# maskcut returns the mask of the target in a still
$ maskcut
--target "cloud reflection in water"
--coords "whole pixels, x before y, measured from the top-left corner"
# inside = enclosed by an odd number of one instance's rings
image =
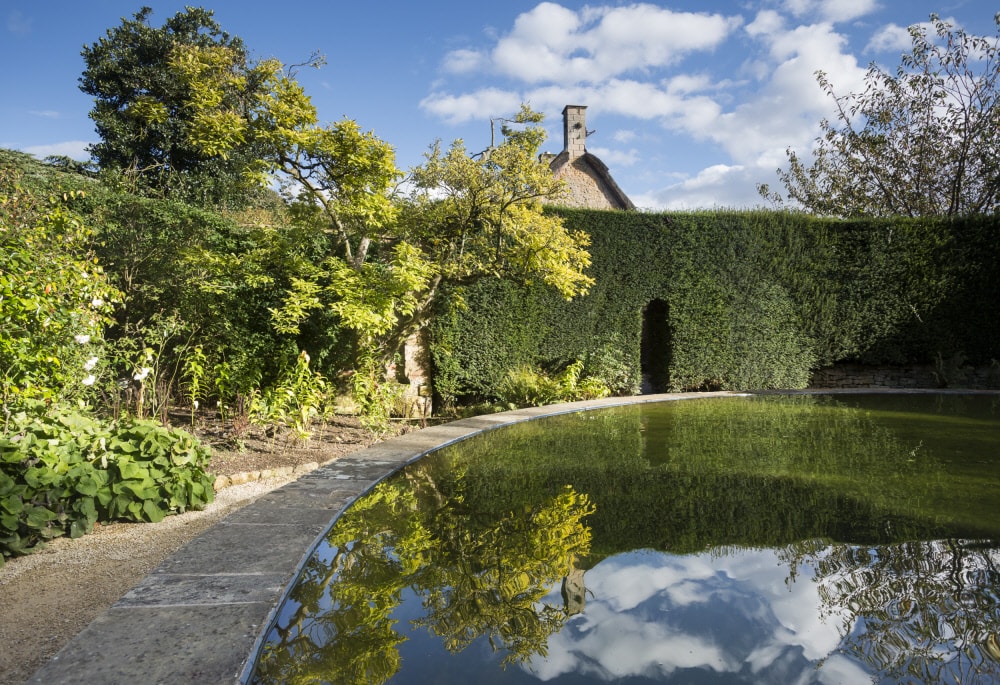
[[[608,681],[637,676],[667,681],[692,669],[736,676],[747,682],[868,682],[871,676],[849,659],[833,656],[817,670],[817,663],[836,649],[841,640],[841,620],[824,613],[817,587],[806,569],[795,582],[786,584],[787,567],[774,550],[747,550],[728,556],[705,554],[681,556],[645,551],[620,554],[605,560],[586,573],[588,595],[585,613],[572,618],[560,633],[550,638],[548,658],[535,657],[525,668],[545,682],[572,673]]]

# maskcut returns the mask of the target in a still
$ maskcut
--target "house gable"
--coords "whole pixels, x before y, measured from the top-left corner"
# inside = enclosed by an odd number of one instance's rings
[[[555,177],[566,182],[568,193],[558,204],[565,206],[595,209],[635,209],[634,205],[613,179],[606,165],[594,155],[586,151],[585,141],[588,134],[586,127],[585,114],[586,106],[568,105],[563,109],[564,149],[557,155],[543,155],[542,160],[547,161]]]

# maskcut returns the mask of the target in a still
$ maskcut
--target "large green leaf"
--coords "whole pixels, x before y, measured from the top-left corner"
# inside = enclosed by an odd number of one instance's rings
[[[31,528],[40,529],[46,528],[48,524],[58,519],[57,514],[44,507],[38,506],[34,506],[28,509],[24,519],[26,524]]]
[[[0,509],[10,514],[20,514],[24,509],[24,503],[22,497],[15,495],[10,495],[0,499]]]
[[[145,500],[142,505],[142,509],[150,522],[156,523],[162,520],[165,514],[163,510],[152,500]]]

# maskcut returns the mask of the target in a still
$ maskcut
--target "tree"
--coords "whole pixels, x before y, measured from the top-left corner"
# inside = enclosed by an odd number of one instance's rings
[[[241,181],[254,180],[260,189],[281,182],[290,220],[276,231],[292,230],[311,245],[327,244],[325,252],[283,260],[285,295],[279,306],[270,306],[273,328],[282,335],[298,336],[318,318],[332,315],[356,340],[355,376],[360,394],[371,398],[400,344],[429,318],[442,284],[498,275],[549,283],[568,298],[584,292],[592,281],[583,271],[589,264],[586,235],[566,232],[559,218],[544,214],[541,203],[560,194],[562,186],[536,156],[542,139],[541,116],[524,107],[504,128],[504,142],[473,158],[458,140],[446,154],[435,144],[424,165],[411,175],[408,194],[400,188],[405,176],[396,166],[393,147],[349,118],[323,125],[311,100],[296,79],[296,65],[289,67],[274,59],[250,61],[242,42],[225,34],[204,10],[187,9],[158,30],[147,26],[147,7],[84,52],[88,65],[80,86],[99,97],[93,114],[103,139],[93,150],[104,167],[133,170],[159,189],[188,184],[206,194],[208,170],[223,180],[226,193]],[[203,253],[206,259],[226,262],[226,255]],[[305,64],[317,67],[323,60],[313,55]]]
[[[907,216],[993,214],[1000,204],[1000,39],[970,35],[931,14],[934,37],[918,24],[908,28],[913,43],[894,75],[873,64],[868,68],[865,91],[839,96],[824,72],[817,72],[817,81],[836,104],[836,121],[823,120],[810,166],[793,149],[788,149],[789,168],[777,172],[791,199],[813,213],[840,216]],[[763,196],[781,204],[782,197],[763,183],[757,187]],[[1000,13],[994,18],[1000,29]]]
[[[233,149],[226,157],[206,156],[190,138],[190,113],[182,105],[193,97],[187,84],[178,80],[169,67],[171,55],[181,46],[224,47],[231,57],[234,69],[245,76],[246,51],[241,40],[222,31],[209,10],[189,7],[170,18],[159,29],[149,26],[150,7],[143,7],[130,19],[123,19],[120,26],[107,30],[106,36],[81,51],[86,67],[79,81],[80,90],[94,97],[94,106],[90,115],[102,140],[89,148],[101,170],[130,172],[142,187],[217,201],[242,185],[242,171],[255,153],[246,148]],[[257,84],[241,77],[226,80],[226,90],[218,94],[237,112],[253,97]]]
[[[240,59],[224,46],[185,46],[172,53],[172,69],[192,97],[181,106],[191,123],[188,140],[206,155],[223,155],[248,143],[262,155],[246,170],[264,181],[275,176],[284,180],[298,220],[331,237],[331,251],[292,279],[284,304],[272,311],[275,327],[292,334],[317,310],[333,311],[358,337],[357,377],[367,388],[359,394],[370,396],[377,377],[405,339],[427,321],[443,282],[463,283],[485,276],[505,276],[548,283],[568,298],[585,292],[592,281],[583,271],[589,264],[587,235],[565,231],[560,218],[544,214],[541,203],[562,193],[562,187],[536,155],[544,136],[540,115],[525,107],[504,127],[502,143],[473,158],[457,140],[446,153],[435,143],[422,166],[412,172],[407,196],[399,190],[403,174],[397,169],[392,147],[348,118],[323,126],[312,103],[291,73],[273,59],[247,66],[246,79],[260,84],[256,99],[237,112],[223,96],[228,78],[239,78]]]

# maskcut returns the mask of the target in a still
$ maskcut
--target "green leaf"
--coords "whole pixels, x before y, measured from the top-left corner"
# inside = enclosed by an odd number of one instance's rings
[[[19,517],[12,514],[4,514],[0,513],[0,531],[16,532],[19,526]],[[0,539],[0,549],[2,549],[2,539]]]
[[[150,522],[156,523],[160,521],[164,518],[164,512],[156,503],[151,500],[145,500],[142,505],[142,509]]]
[[[93,521],[89,521],[85,519],[76,519],[71,524],[69,534],[70,538],[76,539],[91,532],[93,528]]]
[[[95,498],[102,508],[109,508],[114,498],[111,486],[107,483],[100,487],[95,494]]]
[[[122,483],[123,491],[128,491],[134,494],[136,498],[144,500],[154,500],[159,498],[159,493],[157,488],[153,482],[149,480],[133,480]]]
[[[45,507],[35,506],[28,509],[24,520],[29,527],[41,530],[46,528],[48,524],[58,519],[58,515]]]
[[[89,475],[77,481],[76,488],[76,492],[89,497],[93,497],[97,494],[100,485],[98,481],[95,477]]]
[[[138,446],[129,441],[123,440],[116,437],[107,443],[108,451],[116,453],[133,454],[140,451],[139,450]]]
[[[11,514],[20,514],[24,509],[24,502],[20,496],[12,495],[0,499],[0,508]]]
[[[118,461],[117,464],[121,478],[124,479],[141,478],[145,475],[145,471],[140,465],[133,461],[124,459]]]

